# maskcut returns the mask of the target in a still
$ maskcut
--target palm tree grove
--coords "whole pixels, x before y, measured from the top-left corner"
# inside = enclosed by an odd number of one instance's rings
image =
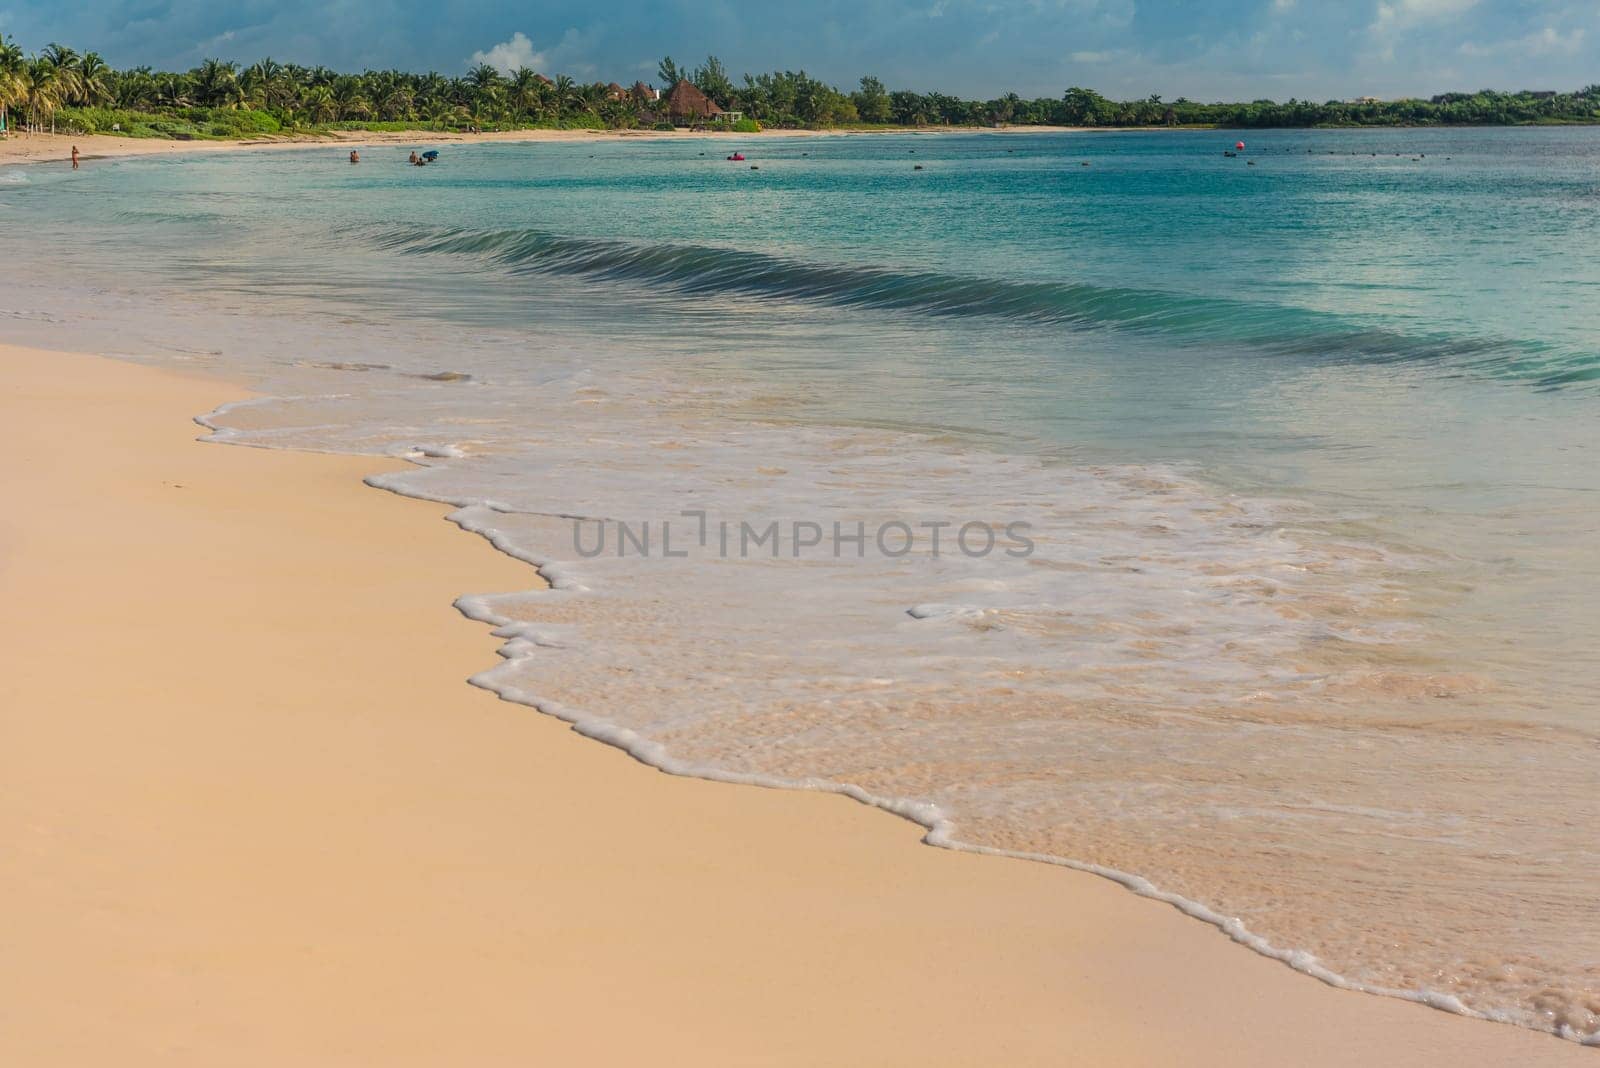
[[[658,71],[660,87],[578,82],[567,76],[550,77],[525,67],[507,73],[482,63],[459,77],[388,70],[350,74],[264,59],[248,66],[213,58],[186,72],[157,71],[147,67],[113,70],[100,55],[51,43],[33,55],[0,34],[0,127],[7,131],[55,131],[185,139],[243,138],[338,129],[669,128],[704,121],[739,129],[1031,125],[1130,127],[1167,126],[1289,127],[1392,125],[1478,125],[1600,123],[1600,84],[1577,91],[1451,92],[1428,99],[1203,103],[1180,98],[1167,102],[1158,94],[1127,102],[1112,100],[1091,89],[1072,87],[1058,96],[1025,99],[1013,92],[991,100],[969,100],[934,91],[888,90],[879,79],[866,75],[849,93],[798,70],[745,75],[737,83],[714,55],[694,69],[663,58]],[[658,94],[686,82],[704,94],[722,114],[676,114],[663,106]]]

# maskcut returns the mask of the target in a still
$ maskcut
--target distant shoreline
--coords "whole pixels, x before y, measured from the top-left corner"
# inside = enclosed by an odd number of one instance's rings
[[[572,130],[533,128],[520,130],[476,132],[414,130],[400,131],[335,131],[244,139],[188,140],[131,137],[114,134],[18,134],[0,142],[0,164],[62,161],[76,144],[83,159],[278,148],[344,147],[357,149],[372,146],[433,144],[605,142],[637,140],[720,140],[744,138],[811,138],[855,135],[984,133],[993,134],[1111,132],[1113,128],[1044,126],[979,127],[889,127],[869,129],[773,129],[751,134],[726,131]]]
[[[518,130],[477,132],[415,130],[399,131],[337,131],[244,139],[188,140],[132,137],[115,134],[14,134],[0,142],[0,165],[64,162],[75,144],[83,161],[150,155],[268,149],[302,149],[322,146],[356,149],[381,146],[436,144],[607,142],[639,140],[709,140],[867,136],[902,134],[947,136],[960,134],[1011,135],[1066,133],[1151,133],[1194,132],[1259,133],[1276,130],[1352,131],[1596,126],[1600,123],[1446,126],[1431,124],[1403,126],[1245,127],[1165,126],[1107,127],[1023,125],[1000,126],[922,126],[821,129],[768,129],[755,134],[715,130],[701,131],[608,130],[531,128]]]

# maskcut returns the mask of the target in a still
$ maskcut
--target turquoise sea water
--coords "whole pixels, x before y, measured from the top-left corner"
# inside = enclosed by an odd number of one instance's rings
[[[927,823],[939,842],[1046,857],[1111,873],[1321,977],[1582,1038],[1600,1032],[1599,660],[1600,528],[1600,131],[1585,129],[1250,132],[1242,158],[1223,157],[1236,133],[917,135],[445,146],[436,166],[405,166],[405,148],[371,148],[354,168],[334,149],[157,159],[0,173],[1,322],[10,338],[221,368],[282,397],[213,418],[233,440],[410,455],[420,467],[384,485],[462,505],[461,522],[544,567],[556,593],[472,598],[463,607],[505,627],[507,660],[478,680],[675,771],[850,791]],[[947,551],[964,524],[1000,532],[1025,523],[1033,553]],[[910,528],[911,551],[836,544],[833,523]],[[717,526],[776,522],[778,553],[722,551]],[[608,552],[587,554],[571,517],[612,521]],[[652,551],[617,555],[618,522],[655,531]],[[663,553],[663,523],[674,528],[686,558]]]

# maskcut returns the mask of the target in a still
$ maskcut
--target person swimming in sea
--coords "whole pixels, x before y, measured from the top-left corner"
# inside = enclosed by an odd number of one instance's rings
[[[419,156],[414,149],[410,154],[409,161],[412,165],[418,165],[420,162]]]
[[[351,150],[349,157],[349,162],[352,164],[358,164],[360,161],[359,152],[355,150]]]

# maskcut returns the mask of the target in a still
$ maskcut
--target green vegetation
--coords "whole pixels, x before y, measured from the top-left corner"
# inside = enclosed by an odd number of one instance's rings
[[[670,117],[646,87],[579,83],[564,75],[551,79],[524,67],[507,76],[484,64],[457,78],[390,70],[347,74],[262,60],[248,67],[213,59],[190,71],[113,70],[98,56],[52,44],[32,57],[0,35],[0,118],[5,125],[146,137],[239,139],[327,129],[353,129],[672,128]],[[1149,98],[1118,102],[1076,86],[1059,96],[1026,100],[1013,93],[989,101],[967,100],[936,92],[890,91],[876,78],[866,77],[848,94],[799,70],[745,76],[737,84],[714,55],[692,70],[665,58],[657,71],[665,89],[687,80],[724,110],[742,113],[728,128],[739,132],[798,127],[880,128],[890,126],[1056,125],[1110,127],[1177,126],[1270,127],[1600,123],[1600,84],[1576,92],[1448,93],[1428,100],[1214,103]]]
[[[245,139],[283,133],[283,126],[273,114],[260,111],[189,107],[158,113],[120,108],[76,107],[60,107],[55,116],[62,128],[85,133],[117,133],[132,137],[179,139]]]

